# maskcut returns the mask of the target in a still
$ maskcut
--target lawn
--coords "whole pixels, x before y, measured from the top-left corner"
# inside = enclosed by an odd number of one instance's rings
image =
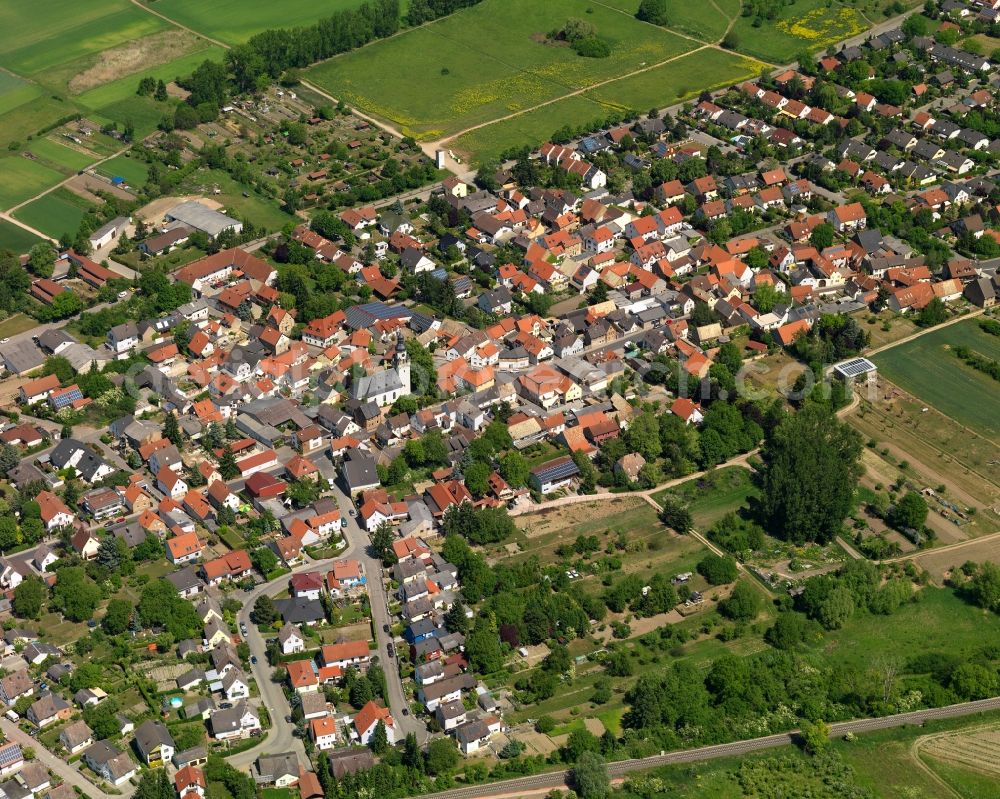
[[[14,215],[17,219],[55,238],[59,238],[66,233],[76,233],[90,203],[65,189],[57,189],[26,205],[17,210]]]
[[[828,4],[827,0],[798,0],[790,4],[779,4],[778,17],[774,20],[764,20],[760,26],[756,26],[754,17],[739,15],[731,31],[736,38],[736,49],[763,60],[776,64],[792,62],[804,48],[815,52],[839,41],[862,32],[870,26],[856,9],[834,2]]]
[[[358,7],[362,0],[326,0],[320,4],[312,0],[283,0],[279,3],[268,0],[214,0],[210,4],[200,0],[159,0],[155,7],[157,11],[184,25],[209,37],[233,44],[244,42],[253,35],[267,29],[296,27],[306,25],[341,9]]]
[[[148,165],[140,159],[124,154],[103,163],[97,168],[97,172],[109,178],[119,176],[125,179],[126,183],[135,188],[139,188],[145,184],[148,174]]]
[[[0,160],[0,171],[3,175],[3,179],[0,183],[0,207],[6,209],[35,195],[64,179],[62,174],[39,163],[18,155],[10,155]]]
[[[949,351],[952,346],[963,345],[988,358],[1000,360],[1000,337],[991,336],[980,329],[977,320],[967,320],[926,334],[914,340],[875,355],[873,359],[879,368],[881,376],[898,385],[963,425],[994,441],[1000,441],[1000,383],[964,364]]]
[[[752,483],[750,470],[740,467],[725,467],[709,473],[703,477],[692,480],[654,494],[652,498],[660,504],[668,496],[675,497],[686,503],[692,514],[695,529],[704,531],[727,513],[733,512],[746,505],[749,498],[755,494],[756,490]]]
[[[707,42],[715,43],[721,40],[725,34],[730,22],[740,14],[741,8],[740,0],[707,0],[699,3],[688,0],[666,0],[670,29]],[[635,14],[639,5],[639,0],[603,0],[603,4],[613,6],[629,14]]]
[[[9,250],[17,254],[26,253],[32,246],[40,241],[38,237],[18,226],[6,220],[0,220],[0,250]],[[8,323],[0,323],[0,330]],[[2,335],[11,335],[10,330]],[[32,325],[36,324],[32,320]]]
[[[544,33],[560,28],[568,18],[578,16],[585,5],[577,0],[551,0],[543,5],[524,0],[486,0],[480,4],[423,27],[327,61],[309,71],[309,77],[325,89],[362,109],[390,120],[414,136],[429,139],[450,134],[559,97],[567,93],[657,63],[692,49],[695,43],[602,5],[588,6],[587,19],[612,46],[611,56],[602,60],[579,57],[571,48],[545,44]]]
[[[27,144],[25,150],[33,154],[38,160],[46,165],[67,173],[77,172],[86,168],[96,160],[93,156],[67,146],[51,138],[42,138],[33,140]]]

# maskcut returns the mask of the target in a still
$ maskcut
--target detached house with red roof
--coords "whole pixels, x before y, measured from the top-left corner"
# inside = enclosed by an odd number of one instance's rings
[[[377,704],[373,701],[369,701],[356,715],[353,720],[354,727],[361,744],[367,746],[375,732],[378,723],[382,722],[385,728],[389,744],[393,745],[396,740],[396,731],[390,710]]]
[[[165,546],[167,559],[174,565],[181,565],[198,560],[201,555],[203,545],[196,533],[186,533],[167,540]]]

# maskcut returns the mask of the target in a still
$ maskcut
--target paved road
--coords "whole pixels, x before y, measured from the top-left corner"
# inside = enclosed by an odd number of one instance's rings
[[[364,566],[378,654],[387,678],[388,704],[397,728],[404,736],[411,732],[415,734],[419,743],[424,744],[430,738],[426,726],[411,714],[405,716],[402,711],[409,708],[399,673],[398,658],[388,658],[387,645],[394,640],[390,633],[385,632],[385,625],[391,627],[393,619],[388,609],[388,599],[381,562],[370,555],[368,547],[370,542],[368,533],[359,526],[358,517],[350,515],[349,511],[354,505],[338,484],[333,483],[335,495],[342,511],[344,525],[343,534],[349,545],[342,556],[359,560]]]
[[[82,772],[51,752],[38,741],[25,733],[6,718],[0,717],[0,727],[7,739],[15,741],[24,749],[30,747],[34,752],[37,760],[67,783],[81,790],[83,794],[95,799],[119,799],[130,796],[134,791],[132,784],[126,784],[117,788],[118,793],[113,796],[104,792],[84,776]]]
[[[646,758],[621,761],[609,764],[608,771],[610,777],[615,778],[631,773],[668,765],[743,755],[752,752],[775,748],[791,744],[797,731],[752,739],[667,753]],[[916,711],[878,718],[863,719],[832,724],[830,730],[831,737],[843,736],[849,732],[860,733],[908,725],[919,725],[930,720],[966,716],[1000,708],[1000,697],[933,709]],[[471,786],[427,795],[442,799],[484,799],[501,796],[513,797],[554,788],[564,788],[570,771],[559,771],[484,785]]]
[[[236,596],[245,604],[238,615],[238,621],[247,625],[249,634],[245,638],[252,655],[257,657],[257,663],[250,668],[257,684],[262,703],[267,708],[272,724],[267,736],[255,747],[230,757],[229,761],[238,768],[249,767],[260,754],[274,754],[292,751],[297,754],[301,763],[308,763],[301,739],[292,735],[294,726],[284,720],[292,711],[286,699],[281,685],[271,681],[272,668],[267,662],[265,640],[250,619],[250,614],[257,598],[264,594],[277,594],[286,587],[290,575],[286,574],[276,580],[258,585],[253,591]],[[317,562],[309,561],[293,569],[293,573],[316,569]]]
[[[389,695],[389,706],[398,728],[404,735],[413,731],[422,745],[430,738],[425,725],[411,715],[403,715],[402,710],[408,707],[395,659],[387,658],[387,645],[392,639],[390,634],[384,632],[383,625],[391,625],[382,573],[381,563],[368,554],[369,537],[348,511],[354,505],[335,483],[334,493],[343,514],[344,524],[343,534],[349,546],[335,558],[308,561],[292,569],[293,573],[327,569],[335,559],[356,558],[364,564],[379,658],[385,670]],[[265,640],[250,618],[254,603],[262,594],[276,595],[286,588],[290,575],[286,574],[272,581],[255,586],[254,591],[237,596],[244,603],[237,620],[247,625],[248,635],[244,637],[258,662],[250,668],[260,690],[261,699],[271,716],[272,726],[267,737],[256,746],[229,758],[230,763],[239,768],[249,768],[260,754],[295,751],[303,764],[307,762],[302,741],[291,733],[295,726],[284,719],[291,711],[281,685],[271,681],[272,668],[267,661]],[[318,464],[326,477],[331,478],[334,473],[332,463],[322,459]]]

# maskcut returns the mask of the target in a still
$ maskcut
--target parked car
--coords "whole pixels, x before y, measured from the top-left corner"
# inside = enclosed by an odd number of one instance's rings
[[[383,631],[387,633],[391,632],[390,631],[390,625],[388,624],[384,624],[383,627]]]
[[[387,643],[387,652],[389,657],[391,658],[395,656],[395,649],[393,643]]]

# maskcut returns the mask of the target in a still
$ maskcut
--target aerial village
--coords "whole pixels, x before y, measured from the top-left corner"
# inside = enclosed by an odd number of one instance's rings
[[[487,659],[467,586],[472,550],[444,545],[457,532],[473,545],[505,541],[521,512],[604,488],[643,490],[756,449],[752,411],[734,395],[740,367],[784,351],[804,360],[817,346],[854,366],[837,377],[871,376],[863,335],[834,340],[848,325],[883,310],[943,320],[997,302],[1000,258],[1000,76],[990,59],[900,28],[799,67],[728,88],[669,110],[517,155],[485,174],[447,177],[408,201],[346,208],[271,236],[233,243],[243,225],[196,198],[167,206],[139,240],[133,219],[117,217],[91,236],[92,255],[60,250],[52,278],[35,278],[27,291],[48,306],[80,281],[97,293],[81,318],[52,322],[0,343],[4,369],[2,588],[1,788],[10,798],[129,795],[141,769],[167,764],[179,799],[205,797],[208,753],[219,752],[257,783],[322,796],[313,757],[325,751],[338,779],[371,768],[394,743],[440,741],[457,757],[494,757],[515,739],[505,717],[517,697],[487,684],[475,667]],[[97,261],[129,236],[144,259],[166,258],[197,239],[211,251],[154,280],[124,275]],[[630,425],[654,408],[662,440],[688,443],[644,454]],[[948,2],[953,27],[998,14],[987,4]],[[114,694],[97,687],[107,676],[86,661],[95,650],[115,666]],[[44,627],[31,621],[48,595],[61,611]],[[141,296],[156,298],[159,314],[125,318]],[[124,658],[109,641],[125,633],[142,649]],[[319,162],[297,166],[317,182]],[[100,620],[94,613],[103,596],[114,596]]]

